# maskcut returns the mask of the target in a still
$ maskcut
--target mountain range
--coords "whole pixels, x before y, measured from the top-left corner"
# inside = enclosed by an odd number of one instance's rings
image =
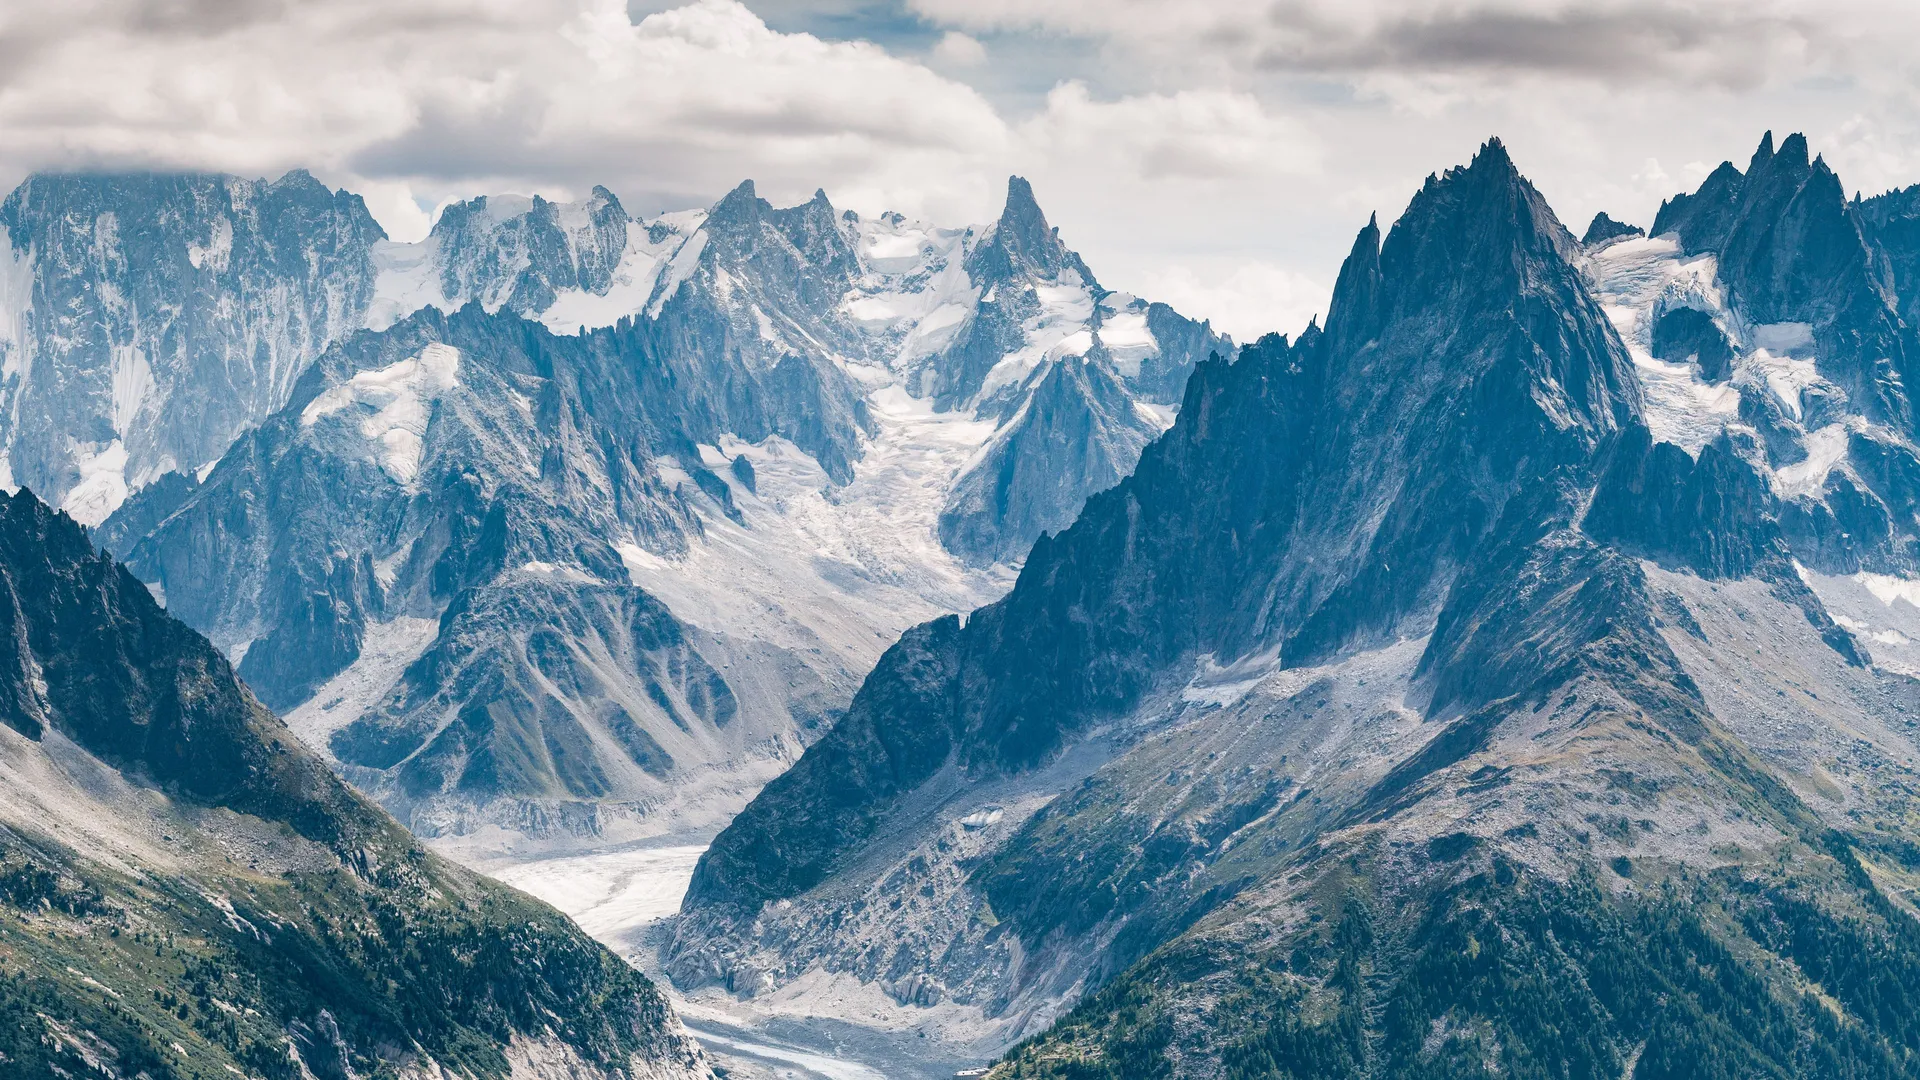
[[[1798,136],[1768,137],[1636,226],[1601,213],[1576,240],[1497,140],[1424,184],[1389,229],[1370,219],[1340,269],[1325,323],[1237,347],[1204,324],[1101,285],[1016,176],[996,222],[958,229],[840,211],[825,197],[777,209],[745,183],[708,209],[636,219],[603,187],[577,203],[494,195],[448,205],[421,243],[389,241],[356,198],[307,177],[34,176],[5,201],[0,437],[14,494],[0,510],[0,769],[0,961],[8,972],[6,1059],[101,1075],[498,1075],[704,1075],[656,988],[546,909],[427,852],[339,775],[444,852],[475,860],[715,832],[656,957],[681,994],[705,1011],[822,1018],[1000,1060],[990,1077],[1904,1077],[1920,1072],[1920,849],[1912,839],[1920,752],[1920,187],[1861,199]]]
[[[960,230],[835,210],[822,192],[800,207],[774,208],[746,182],[709,209],[636,219],[603,187],[576,204],[502,195],[449,204],[421,243],[388,241],[358,198],[294,172],[271,183],[216,176],[33,176],[9,198],[0,436],[12,476],[91,526],[178,617],[211,636],[264,702],[420,834],[499,846],[714,830],[833,721],[884,647],[911,623],[996,597],[1036,536],[1068,525],[1088,494],[1116,483],[1169,420],[1189,370],[1233,343],[1168,308],[1105,289],[1046,221],[1027,182],[1014,177],[998,221]]]
[[[1906,1004],[1920,988],[1916,811],[1915,447],[1911,192],[1853,200],[1802,137],[1767,136],[1744,171],[1727,163],[1639,231],[1602,217],[1577,242],[1495,139],[1467,165],[1430,177],[1389,231],[1368,222],[1341,268],[1326,323],[1196,367],[1174,422],[1124,482],[1092,497],[1070,529],[1037,541],[1004,599],[912,628],[881,658],[843,718],[718,835],[698,866],[664,960],[682,989],[777,1003],[869,990],[860,1007],[988,1052],[1021,1040],[992,1077],[1425,1076],[1911,1076],[1920,1041]]]

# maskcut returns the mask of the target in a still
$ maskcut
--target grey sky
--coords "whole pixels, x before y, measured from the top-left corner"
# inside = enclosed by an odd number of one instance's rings
[[[298,165],[363,194],[392,233],[416,236],[442,201],[495,190],[572,195],[604,182],[640,214],[706,204],[748,176],[772,199],[797,202],[823,186],[837,203],[869,213],[891,208],[952,223],[990,219],[1010,171],[1030,177],[1048,213],[1108,285],[1171,301],[1244,337],[1270,328],[1292,332],[1318,310],[1353,233],[1373,210],[1390,220],[1426,174],[1464,161],[1486,136],[1497,133],[1575,231],[1599,208],[1638,223],[1725,157],[1743,162],[1763,130],[1805,130],[1850,187],[1869,191],[1920,180],[1920,73],[1907,55],[1920,27],[1920,5],[1713,0],[1152,0],[510,0],[76,0],[64,6],[0,0],[0,170],[9,183],[33,168],[199,167],[268,176]]]

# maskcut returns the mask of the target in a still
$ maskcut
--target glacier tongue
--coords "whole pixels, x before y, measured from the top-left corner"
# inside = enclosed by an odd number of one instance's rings
[[[664,599],[679,617],[706,629],[803,651],[825,647],[857,678],[902,631],[925,619],[990,602],[1012,584],[1010,567],[968,568],[940,545],[936,523],[954,478],[994,433],[993,423],[935,409],[892,384],[874,390],[868,399],[879,431],[868,444],[851,483],[836,488],[813,459],[777,435],[754,445],[732,438],[702,450],[701,465],[719,472],[740,456],[751,462],[756,491],[730,482],[744,521],[737,524],[718,514],[705,517],[704,538],[692,544],[683,560],[664,560],[630,547],[626,564],[635,584]]]

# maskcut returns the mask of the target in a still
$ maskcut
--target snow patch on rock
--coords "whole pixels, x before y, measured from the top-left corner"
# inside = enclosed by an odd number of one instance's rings
[[[315,398],[302,411],[301,424],[307,428],[331,414],[356,406],[362,411],[359,430],[365,438],[381,447],[381,466],[397,483],[410,484],[416,475],[424,453],[424,439],[434,402],[458,384],[459,351],[439,342],[429,344],[417,355],[375,371],[363,371]]]

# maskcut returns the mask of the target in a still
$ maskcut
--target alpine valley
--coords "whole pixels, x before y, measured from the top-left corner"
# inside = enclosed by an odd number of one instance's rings
[[[747,182],[707,209],[634,218],[605,187],[576,203],[494,194],[448,205],[422,243],[389,241],[358,198],[307,176],[34,175],[0,207],[0,446],[11,496],[0,509],[0,1013],[0,1063],[79,1075],[698,1077],[710,1070],[935,1077],[994,1061],[989,1078],[1920,1077],[1920,386],[1920,188],[1853,198],[1802,137],[1767,138],[1637,227],[1602,214],[1576,239],[1496,140],[1426,183],[1388,230],[1369,220],[1340,270],[1326,322],[1238,347],[1204,323],[1100,284],[1016,176],[998,220],[967,229],[763,200]],[[692,879],[670,918],[637,901],[669,855]],[[558,901],[578,925],[446,857]],[[580,927],[672,985],[665,994]]]

